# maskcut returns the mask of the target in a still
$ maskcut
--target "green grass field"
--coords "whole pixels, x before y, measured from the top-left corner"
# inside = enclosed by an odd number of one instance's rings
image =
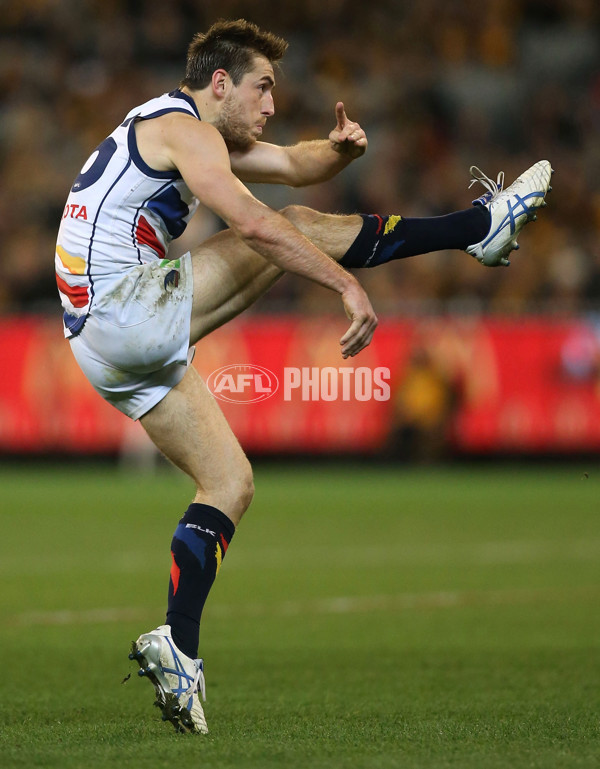
[[[7,467],[0,470],[0,585],[2,670],[0,677],[0,767],[104,767],[333,768],[479,769],[596,767],[600,765],[600,468],[580,465],[541,467],[414,469],[257,467],[257,497],[236,535],[205,611],[200,649],[206,663],[209,736],[177,735],[152,706],[153,690],[127,659],[130,641],[163,621],[171,534],[193,491],[188,480],[166,468],[150,476],[126,474],[106,467],[64,469]]]

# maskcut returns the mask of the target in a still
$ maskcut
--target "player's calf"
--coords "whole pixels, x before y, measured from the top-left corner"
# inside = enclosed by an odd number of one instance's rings
[[[323,213],[302,205],[289,205],[279,212],[298,229],[315,245],[334,260],[340,261],[355,240],[361,229],[363,222],[360,215],[337,215]]]

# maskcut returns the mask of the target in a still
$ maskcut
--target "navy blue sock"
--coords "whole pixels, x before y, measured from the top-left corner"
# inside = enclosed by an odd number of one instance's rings
[[[456,249],[465,250],[467,246],[479,242],[488,234],[491,224],[491,216],[488,209],[479,204],[469,209],[438,217],[406,218],[398,216],[361,215],[363,219],[363,226],[355,240],[339,263],[346,268],[374,267],[393,260],[439,250]]]
[[[203,608],[235,530],[233,522],[219,510],[209,505],[192,503],[177,526],[171,545],[172,565],[170,575],[166,623],[170,625],[174,643],[183,653],[192,658],[197,658],[200,620]]]

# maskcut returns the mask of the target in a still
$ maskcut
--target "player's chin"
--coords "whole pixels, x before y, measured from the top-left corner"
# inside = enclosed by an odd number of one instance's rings
[[[234,138],[230,138],[226,140],[226,143],[230,152],[234,151],[241,152],[246,152],[257,143],[257,138],[249,134],[243,137],[238,136]]]
[[[247,128],[243,136],[240,136],[240,141],[244,142],[247,147],[251,146],[257,142],[262,133],[262,127],[258,125],[254,125]]]

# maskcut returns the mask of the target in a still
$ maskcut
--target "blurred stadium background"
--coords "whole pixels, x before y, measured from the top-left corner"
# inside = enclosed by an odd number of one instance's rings
[[[270,121],[265,139],[281,143],[326,136],[333,125],[334,103],[343,99],[350,116],[365,126],[371,143],[367,155],[335,180],[314,189],[256,188],[257,195],[275,208],[294,202],[333,212],[373,211],[432,216],[470,205],[468,167],[476,163],[492,176],[503,169],[509,181],[539,158],[549,158],[557,172],[549,207],[524,233],[510,269],[487,270],[460,253],[434,253],[360,274],[382,321],[374,346],[355,365],[390,367],[393,397],[386,403],[287,404],[277,397],[253,407],[225,404],[227,415],[251,453],[379,453],[426,460],[476,454],[573,454],[600,449],[600,142],[600,6],[593,0],[498,0],[462,2],[383,0],[368,5],[351,0],[291,2],[115,0],[22,0],[3,4],[0,20],[0,179],[0,365],[0,452],[5,455],[72,451],[99,454],[144,450],[141,435],[96,397],[78,371],[61,336],[60,313],[53,272],[54,239],[68,189],[85,158],[135,104],[174,87],[181,76],[189,37],[220,17],[247,17],[287,37],[291,44],[276,88],[276,117]],[[337,297],[307,282],[286,277],[245,316],[199,346],[198,364],[205,375],[221,365],[243,363],[267,366],[280,375],[282,366],[339,366],[335,325],[341,323]],[[181,253],[222,226],[212,213],[201,210],[176,249]],[[332,330],[314,337],[326,318]]]

